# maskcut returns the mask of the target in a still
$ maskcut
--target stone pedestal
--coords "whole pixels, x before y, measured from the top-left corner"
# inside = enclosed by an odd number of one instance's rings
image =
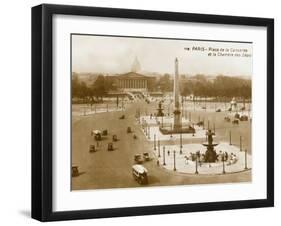
[[[175,110],[174,113],[174,124],[173,129],[176,130],[182,129],[181,114],[182,113],[178,110]]]

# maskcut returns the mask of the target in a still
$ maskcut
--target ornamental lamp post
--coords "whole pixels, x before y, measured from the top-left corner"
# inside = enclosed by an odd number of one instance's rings
[[[160,141],[158,137],[158,157],[161,157],[160,152]]]
[[[242,152],[242,136],[240,136],[240,152]]]
[[[163,146],[163,165],[166,165],[165,160],[165,146]]]
[[[156,134],[154,134],[154,150],[156,150]]]
[[[176,151],[174,149],[173,153],[174,161],[174,169],[172,170],[176,171],[176,157],[175,159],[176,155]]]
[[[223,164],[223,169],[222,173],[225,174],[225,152],[223,152],[222,160]]]
[[[195,174],[198,174],[198,155],[196,152],[196,155],[195,164],[196,162],[195,167]]]
[[[182,132],[180,132],[180,148],[182,148],[183,147],[182,142]]]
[[[247,164],[247,149],[245,149],[245,165],[244,169],[247,170],[248,169]]]

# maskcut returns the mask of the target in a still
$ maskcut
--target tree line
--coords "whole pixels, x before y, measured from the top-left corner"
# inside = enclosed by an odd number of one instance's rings
[[[184,96],[194,95],[196,97],[206,97],[225,98],[229,98],[236,97],[244,99],[251,99],[251,80],[242,78],[225,76],[221,75],[217,76],[212,80],[208,80],[205,76],[201,75],[197,75],[192,79],[186,80],[181,83],[181,94]]]
[[[192,95],[196,98],[197,97],[204,97],[227,98],[238,97],[244,99],[251,99],[251,80],[238,77],[232,77],[220,75],[212,79],[208,79],[205,75],[197,75],[187,78],[181,75],[180,82],[180,92],[182,96],[188,96]],[[111,77],[107,77],[103,75],[98,75],[96,79],[92,83],[88,84],[80,79],[77,73],[73,73],[72,78],[72,98],[77,98],[82,99],[89,98],[93,101],[102,101],[102,98],[110,91],[116,91],[117,89],[114,83],[114,79]],[[155,80],[151,80],[152,84],[148,84],[150,91],[173,92],[173,79],[169,74],[165,74],[160,76]]]
[[[72,98],[77,98],[81,99],[90,98],[93,102],[98,101],[96,102],[102,101],[103,97],[107,94],[109,90],[113,90],[117,88],[113,86],[113,82],[107,79],[106,79],[104,75],[98,75],[95,81],[91,84],[86,84],[86,82],[85,81],[81,81],[76,73],[75,72],[72,76]]]

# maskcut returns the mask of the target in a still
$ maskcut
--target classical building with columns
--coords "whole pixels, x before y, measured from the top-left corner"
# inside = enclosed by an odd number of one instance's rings
[[[144,92],[153,91],[155,88],[155,80],[156,78],[152,76],[147,76],[140,73],[141,66],[137,58],[136,57],[131,67],[131,71],[123,74],[120,74],[112,76],[108,76],[106,77],[112,81],[113,81],[113,86],[115,87],[116,91],[125,92]]]
[[[119,90],[128,91],[139,91],[146,92],[148,88],[149,77],[135,72],[129,72],[124,74],[116,76],[117,83],[117,87]]]

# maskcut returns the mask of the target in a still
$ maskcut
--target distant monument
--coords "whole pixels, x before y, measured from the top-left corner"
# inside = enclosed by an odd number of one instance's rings
[[[141,67],[137,57],[136,56],[132,65],[131,71],[137,73],[135,72],[139,72],[141,69]]]
[[[174,87],[174,121],[174,130],[180,130],[182,127],[181,116],[181,112],[179,98],[179,82],[178,65],[178,60],[176,57],[175,62],[175,70]]]
[[[172,128],[172,126],[168,128],[167,127],[163,127],[159,128],[162,134],[171,134],[186,133],[190,133],[195,134],[196,131],[194,127],[190,123],[187,125],[183,125],[182,122],[182,117],[179,98],[179,81],[178,64],[178,60],[176,57],[175,62],[175,68],[174,87],[174,112],[173,110],[174,116],[174,123]],[[157,114],[162,114],[162,107],[159,103],[158,110]]]
[[[237,103],[237,102],[235,98],[236,97],[233,97],[230,103],[230,110],[233,111],[237,111],[237,106],[238,108]]]

